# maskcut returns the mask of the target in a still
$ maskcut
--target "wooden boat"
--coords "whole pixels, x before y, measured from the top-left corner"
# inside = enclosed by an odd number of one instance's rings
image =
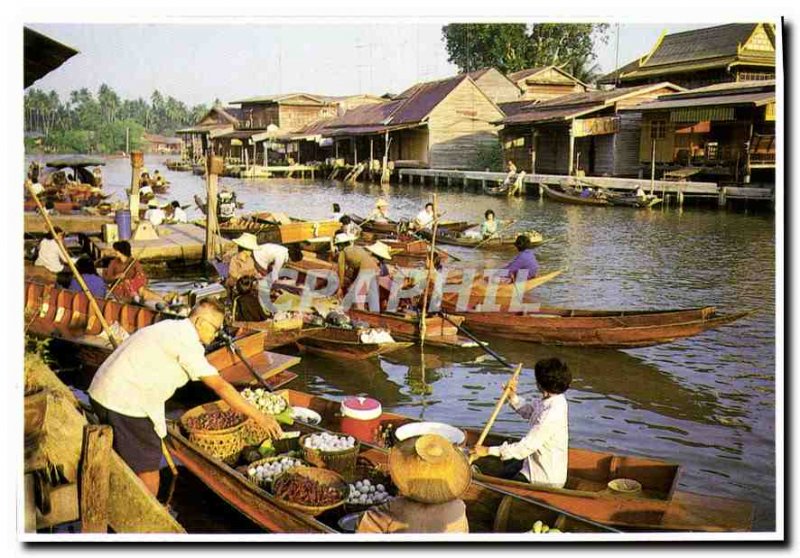
[[[442,308],[452,312],[473,312],[478,311],[482,304],[489,303],[494,289],[493,303],[501,310],[508,310],[516,300],[517,304],[522,301],[528,292],[558,277],[564,270],[556,270],[527,280],[519,286],[515,283],[507,283],[499,284],[492,288],[482,279],[474,281],[472,285],[469,300],[465,308],[459,308],[458,300],[460,292],[445,292],[442,296]]]
[[[395,235],[408,229],[408,221],[399,221],[380,222],[368,221],[364,218],[354,214],[349,214],[352,221],[357,224],[366,232],[383,234],[388,235]],[[444,230],[448,230],[454,232],[462,232],[477,225],[464,221],[440,221],[438,228]],[[422,236],[425,233],[421,231]]]
[[[608,195],[609,204],[613,206],[621,206],[639,208],[650,208],[662,202],[662,199],[654,196],[652,197],[640,198],[634,195],[612,194],[614,195]]]
[[[261,331],[265,332],[263,350],[269,350],[283,346],[293,344],[302,339],[312,337],[319,335],[324,331],[325,327],[306,327],[286,328],[276,327],[274,320],[266,320],[261,322],[241,321],[237,321],[233,322],[232,326],[239,329],[242,334],[249,331]]]
[[[218,459],[211,457],[185,437],[176,423],[170,423],[167,443],[171,452],[195,475],[207,486],[229,504],[265,530],[278,533],[334,533],[341,532],[337,521],[346,513],[342,506],[323,513],[315,518],[282,504],[267,491],[248,481],[242,473]],[[466,506],[470,533],[528,533],[535,522],[540,521],[565,533],[612,533],[616,530],[533,500],[520,497],[473,480],[462,498]],[[388,453],[378,447],[362,444],[359,458],[384,471],[388,471]],[[303,433],[320,431],[321,429],[298,423],[291,428]],[[224,408],[218,402],[206,405],[209,411]]]
[[[397,342],[367,343],[362,341],[362,334],[366,332],[369,328],[362,328],[348,329],[328,326],[318,334],[298,340],[297,344],[303,349],[311,353],[335,359],[356,360],[363,360],[407,348],[414,344],[410,342]]]
[[[26,332],[40,338],[51,338],[56,340],[81,362],[89,373],[93,374],[113,351],[113,346],[103,332],[101,324],[92,311],[86,295],[26,280],[25,291],[25,308]],[[286,370],[300,361],[298,357],[278,354],[264,351],[266,332],[247,333],[237,339],[236,344],[253,367],[264,379],[276,386],[284,384],[297,376]],[[174,319],[178,317],[144,307],[109,300],[97,299],[98,304],[106,321],[111,325],[115,323],[129,334],[164,319]],[[224,378],[235,385],[248,385],[255,381],[239,358],[227,347],[212,346],[208,348],[206,356],[210,363],[216,367]]]
[[[164,163],[166,168],[172,171],[184,172],[192,170],[192,163],[188,161],[181,160],[181,161],[168,160]]]
[[[320,242],[327,246],[336,232],[342,225],[335,221],[308,221],[294,220],[288,223],[267,222],[244,217],[229,220],[219,224],[221,235],[226,238],[235,238],[246,232],[254,234],[259,243],[277,243],[284,244],[300,242]]]
[[[197,194],[195,194],[194,199],[195,203],[198,208],[203,214],[203,215],[207,215],[207,202]],[[238,210],[244,207],[244,203],[236,200],[236,206]],[[205,226],[204,222],[202,226]]]
[[[539,501],[577,515],[624,530],[689,531],[746,531],[752,527],[753,505],[745,501],[681,491],[677,489],[680,469],[679,465],[654,458],[631,456],[570,447],[567,485],[560,489],[545,488],[475,473],[473,479],[524,497]],[[322,416],[321,426],[334,431],[343,432],[339,402],[287,388],[286,393],[292,405],[310,408]],[[416,421],[406,416],[384,411],[380,417],[369,423],[373,430],[359,429],[348,433],[367,443],[381,444],[382,440],[377,433],[392,424],[393,428]],[[642,493],[635,497],[618,495],[607,490],[607,483],[616,478],[635,479],[642,484]],[[490,433],[485,443],[489,445],[498,445],[505,441],[514,441],[505,436]],[[466,446],[474,445],[480,436],[479,430],[463,429],[467,437]]]
[[[564,203],[580,205],[603,206],[610,205],[608,199],[602,199],[589,197],[583,198],[578,195],[574,195],[563,191],[551,188],[541,183],[541,187],[544,193],[548,198],[561,203]]]
[[[542,307],[536,312],[468,312],[464,314],[466,328],[477,334],[490,335],[527,342],[558,345],[604,348],[625,348],[642,347],[671,342],[677,339],[693,336],[708,330],[728,324],[745,316],[750,312],[740,312],[717,316],[715,307],[704,307],[678,310],[622,311],[597,311]]]
[[[527,235],[531,242],[531,246],[534,247],[542,244],[544,240],[542,235],[535,231],[523,231],[525,232],[509,233],[497,235],[485,240],[462,235],[463,234],[437,234],[437,244],[441,244],[471,248],[478,248],[490,250],[495,249],[509,249],[513,248],[517,237],[521,234]]]
[[[415,314],[387,313],[377,313],[351,308],[348,313],[352,319],[368,323],[373,327],[385,328],[389,330],[394,338],[418,342],[421,336],[420,325],[420,318]],[[478,347],[477,343],[465,337],[459,335],[456,327],[440,316],[426,316],[426,322],[425,345],[434,347],[473,348]],[[461,322],[454,316],[452,320],[460,326]]]

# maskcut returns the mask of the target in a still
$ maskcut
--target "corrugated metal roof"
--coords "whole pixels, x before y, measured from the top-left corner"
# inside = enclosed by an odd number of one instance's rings
[[[245,130],[236,130],[234,131],[218,135],[215,139],[248,139],[261,131]]]
[[[296,92],[294,93],[290,93],[256,96],[236,101],[230,101],[235,104],[254,103],[285,103],[299,97],[306,97],[319,104],[325,104],[331,101],[325,100],[324,96],[317,95],[301,92]]]
[[[469,79],[467,75],[462,74],[452,78],[420,84],[413,93],[392,115],[391,124],[418,122],[423,119],[464,80]]]
[[[541,67],[538,67],[521,70],[507,75],[512,81],[517,82],[522,79],[526,78],[543,71],[551,66],[545,66]]]
[[[728,105],[739,105],[744,106],[748,105],[761,106],[766,104],[775,100],[775,92],[770,92],[746,93],[734,95],[712,95],[695,98],[689,98],[673,99],[671,95],[666,98],[663,97],[658,100],[631,107],[623,110],[640,111],[663,110],[701,106]]]
[[[326,129],[323,135],[327,137],[339,137],[355,135],[370,135],[383,133],[387,131],[414,128],[425,125],[420,123],[409,123],[407,124],[394,126],[388,125],[361,126],[344,128]]]
[[[532,123],[536,122],[541,123],[551,121],[558,121],[565,120],[607,108],[607,105],[600,103],[590,103],[583,105],[572,105],[565,107],[556,107],[545,110],[525,110],[501,120],[504,125],[508,125]]]
[[[738,46],[746,41],[756,28],[757,23],[736,23],[670,34],[665,36],[650,58],[642,65],[642,69],[661,65],[679,63],[726,56],[736,56],[738,52]]]
[[[499,108],[503,111],[506,116],[511,116],[518,113],[533,104],[531,100],[527,100],[508,102],[498,104]]]
[[[384,103],[368,104],[358,106],[346,111],[345,114],[340,117],[334,119],[325,127],[332,128],[352,126],[382,125],[391,115],[396,110],[403,104],[404,100],[397,100]]]

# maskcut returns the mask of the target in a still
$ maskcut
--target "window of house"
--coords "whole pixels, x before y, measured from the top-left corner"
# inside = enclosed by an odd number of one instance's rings
[[[664,139],[666,136],[666,124],[667,124],[665,120],[655,120],[651,122],[651,139],[655,140],[660,139]]]

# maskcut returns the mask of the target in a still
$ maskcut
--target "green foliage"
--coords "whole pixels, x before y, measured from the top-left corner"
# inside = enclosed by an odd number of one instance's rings
[[[173,136],[176,130],[194,123],[209,110],[203,105],[190,107],[174,98],[154,90],[149,102],[141,98],[134,100],[122,99],[108,84],[101,84],[96,96],[87,88],[72,91],[63,103],[55,91],[46,92],[32,88],[26,91],[24,99],[25,132],[41,132],[44,136],[41,147],[46,151],[91,153],[95,152],[108,153],[126,150],[126,129],[130,129],[130,149],[141,148],[144,131]],[[26,149],[37,149],[36,143],[26,139]]]
[[[50,346],[51,338],[39,338],[26,334],[25,337],[25,347],[26,353],[33,354],[39,357],[44,362],[50,366],[54,361],[50,352]]]
[[[523,24],[447,24],[442,30],[449,61],[457,65],[462,72],[468,72],[487,67],[494,67],[504,73],[510,73],[528,68],[555,65],[578,77],[592,77],[590,73],[598,68],[592,65],[596,57],[593,48],[595,40],[608,43],[608,24],[560,24],[546,23],[529,25]]]
[[[485,144],[481,146],[481,148],[475,158],[473,167],[482,171],[488,170],[494,172],[503,172],[503,156],[500,141],[489,144]]]

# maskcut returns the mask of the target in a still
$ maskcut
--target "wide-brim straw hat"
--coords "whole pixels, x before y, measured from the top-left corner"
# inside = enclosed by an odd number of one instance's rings
[[[241,247],[251,251],[257,249],[258,247],[257,237],[251,233],[244,233],[237,238],[233,240],[234,243]]]
[[[383,207],[388,207],[389,205],[387,201],[381,198],[379,199],[378,199],[375,205],[376,208]]]
[[[338,244],[352,242],[356,240],[356,237],[350,234],[344,233],[340,233],[335,235],[334,240],[334,244]]]
[[[427,504],[440,504],[459,498],[469,487],[471,480],[471,470],[466,456],[444,437],[434,434],[412,437],[398,443],[390,450],[388,463],[390,475],[400,494],[410,499]]]
[[[375,243],[366,247],[366,251],[367,250],[379,257],[386,260],[390,260],[391,256],[390,247],[380,241],[376,241]]]

